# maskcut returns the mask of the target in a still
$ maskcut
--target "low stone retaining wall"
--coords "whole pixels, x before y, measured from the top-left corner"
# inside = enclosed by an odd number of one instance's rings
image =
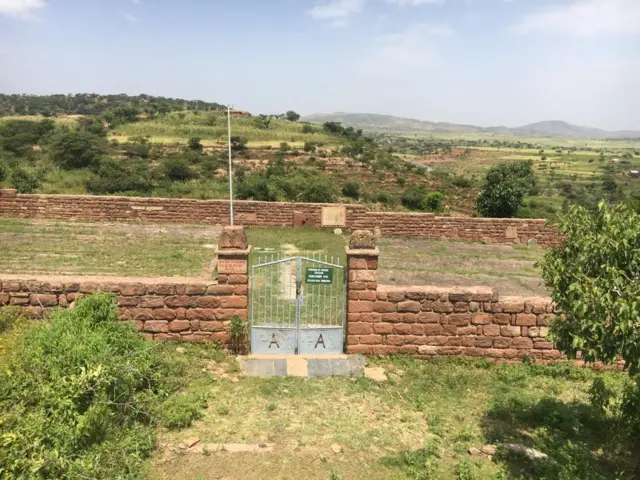
[[[117,279],[113,281],[94,280],[90,277],[74,278],[59,277],[54,279],[23,279],[12,276],[0,277],[0,306],[13,305],[24,307],[28,313],[36,317],[42,317],[54,308],[72,306],[80,297],[100,291],[116,294],[120,318],[133,321],[137,329],[150,339],[196,341],[210,340],[228,343],[228,323],[233,316],[247,318],[247,307],[248,291],[246,275],[237,275],[227,285],[195,279],[187,281],[173,281],[169,279]]]
[[[548,325],[555,316],[551,299],[544,297],[501,297],[490,288],[441,288],[430,286],[386,286],[377,284],[378,250],[371,244],[366,248],[347,249],[348,267],[347,351],[351,353],[374,354],[385,354],[403,353],[423,357],[442,355],[461,355],[502,359],[530,357],[548,360],[562,358],[548,338]]]
[[[531,240],[544,247],[556,245],[561,239],[556,229],[546,225],[543,219],[501,219],[485,218],[441,217],[426,213],[386,212],[371,212],[364,205],[354,204],[344,205],[332,204],[244,201],[234,201],[235,222],[246,226],[287,227],[308,225],[331,228],[379,230],[384,235],[412,236],[433,239],[445,239],[495,243],[526,243]],[[229,221],[229,202],[225,200],[204,200],[81,195],[42,195],[18,194],[12,189],[0,189],[0,217],[67,219],[87,219],[101,221],[139,221],[163,223],[198,223],[227,225]]]

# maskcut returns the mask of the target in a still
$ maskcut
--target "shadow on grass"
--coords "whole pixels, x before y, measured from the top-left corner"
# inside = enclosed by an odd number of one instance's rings
[[[549,397],[536,401],[511,396],[497,400],[482,420],[482,427],[489,442],[501,445],[493,461],[504,465],[510,478],[529,478],[555,480],[572,480],[629,479],[634,478],[635,463],[617,435],[615,421],[600,414],[589,405],[577,402],[565,403]],[[538,450],[546,454],[547,458],[532,460],[523,454],[512,452],[504,445],[517,444]]]

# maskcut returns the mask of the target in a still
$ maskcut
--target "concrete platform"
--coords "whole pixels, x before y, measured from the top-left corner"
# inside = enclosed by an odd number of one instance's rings
[[[324,355],[262,355],[256,354],[237,358],[246,376],[285,376],[308,377],[349,376],[360,376],[364,375],[365,358],[359,355],[334,354]]]

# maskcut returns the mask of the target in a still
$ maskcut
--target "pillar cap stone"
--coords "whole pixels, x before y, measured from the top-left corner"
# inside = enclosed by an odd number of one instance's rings
[[[345,249],[347,256],[366,256],[377,257],[380,253],[378,247],[367,249],[354,249],[347,247]]]
[[[357,230],[352,233],[349,239],[349,248],[353,250],[370,250],[376,248],[376,239],[374,233],[368,230]]]
[[[230,249],[239,250],[247,250],[248,244],[246,233],[244,226],[224,226],[218,241],[218,251]]]

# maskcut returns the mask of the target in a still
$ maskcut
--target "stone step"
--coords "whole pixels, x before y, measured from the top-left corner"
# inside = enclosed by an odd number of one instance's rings
[[[245,375],[250,376],[286,376],[309,377],[348,376],[363,376],[366,359],[360,355],[337,354],[333,355],[261,355],[256,354],[237,358]]]

